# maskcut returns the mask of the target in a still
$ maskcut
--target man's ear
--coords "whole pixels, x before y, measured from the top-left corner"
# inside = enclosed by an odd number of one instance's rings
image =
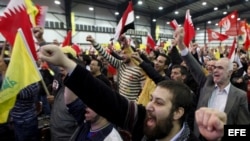
[[[183,107],[179,107],[178,109],[174,111],[173,119],[176,120],[180,119],[182,117],[184,113],[185,112]]]

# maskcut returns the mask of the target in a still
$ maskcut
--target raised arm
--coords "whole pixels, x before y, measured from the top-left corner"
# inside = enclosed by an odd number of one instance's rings
[[[178,28],[176,31],[174,36],[180,51],[181,51],[181,55],[183,59],[187,65],[190,70],[191,73],[197,83],[201,86],[203,86],[206,80],[206,77],[203,71],[201,66],[197,61],[191,54],[186,47],[183,41],[184,33],[183,28]]]
[[[118,69],[120,66],[122,62],[120,62],[122,61],[118,59],[107,53],[106,50],[104,50],[102,46],[98,43],[96,41],[93,37],[89,35],[90,36],[87,36],[86,40],[90,42],[93,46],[106,60],[113,66]]]

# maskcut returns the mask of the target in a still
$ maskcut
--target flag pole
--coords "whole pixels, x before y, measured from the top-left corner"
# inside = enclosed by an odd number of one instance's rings
[[[1,52],[0,59],[3,59],[4,57],[4,53],[6,46],[7,42],[4,42]]]
[[[46,86],[42,76],[39,70],[32,54],[30,49],[29,49],[28,45],[26,41],[26,39],[24,35],[22,30],[20,28],[18,29],[20,32],[20,34],[24,40],[25,46],[25,47],[27,50],[31,58],[32,62],[35,67],[37,72],[38,72],[40,79],[41,77],[41,82],[43,87],[45,91],[47,96],[51,95],[50,94],[48,90],[47,86]]]

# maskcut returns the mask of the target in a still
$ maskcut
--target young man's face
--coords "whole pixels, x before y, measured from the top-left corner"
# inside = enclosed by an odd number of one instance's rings
[[[173,95],[167,89],[160,87],[156,87],[156,88],[152,95],[151,94],[151,99],[149,103],[148,103],[146,107],[147,113],[145,120],[144,127],[144,134],[150,139],[160,139],[167,136],[169,134],[173,127],[173,118],[172,101]]]
[[[100,116],[95,112],[91,109],[87,107],[86,110],[85,116],[85,120],[90,122],[93,123],[94,123],[100,119]]]
[[[155,61],[154,62],[155,66],[154,64],[154,67],[157,72],[160,72],[167,68],[167,65],[165,64],[166,60],[166,58],[162,56],[159,55]]]

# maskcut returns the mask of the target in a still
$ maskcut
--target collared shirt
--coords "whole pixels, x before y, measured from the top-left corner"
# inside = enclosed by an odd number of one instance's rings
[[[224,112],[226,106],[227,98],[228,100],[229,89],[231,85],[230,82],[225,88],[221,90],[217,85],[215,85],[215,89],[213,90],[212,95],[209,100],[208,105],[208,107],[218,109],[220,111]]]
[[[169,141],[176,141],[176,139],[180,136],[183,131],[185,126],[184,125],[183,123],[182,129]]]

